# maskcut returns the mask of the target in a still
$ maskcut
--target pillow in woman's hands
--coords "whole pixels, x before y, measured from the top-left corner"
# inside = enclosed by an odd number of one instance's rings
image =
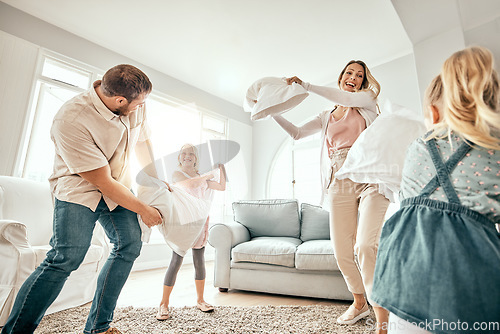
[[[265,77],[254,82],[247,91],[246,97],[244,101],[244,110],[251,113],[251,120],[257,120],[264,119],[269,116],[279,115],[293,108],[302,102],[309,94],[306,89],[296,83],[288,85],[285,78],[269,77]]]

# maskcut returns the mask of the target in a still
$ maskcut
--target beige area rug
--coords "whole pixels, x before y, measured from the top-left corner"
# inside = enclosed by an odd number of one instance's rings
[[[157,321],[154,316],[156,312],[156,308],[140,308],[128,307],[116,309],[112,326],[117,328],[125,334],[149,333],[153,334],[168,333],[297,333],[373,333],[375,325],[373,310],[371,316],[361,320],[350,326],[337,324],[336,319],[348,306],[316,306],[263,306],[245,307],[217,306],[213,313],[203,313],[195,307],[185,307],[171,308],[171,318],[165,321]],[[45,316],[35,333],[39,334],[52,333],[82,333],[90,306],[82,306]]]

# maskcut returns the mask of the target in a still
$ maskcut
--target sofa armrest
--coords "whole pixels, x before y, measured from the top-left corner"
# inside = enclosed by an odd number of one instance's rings
[[[0,219],[0,261],[1,265],[0,276],[0,326],[4,325],[13,306],[15,298],[20,287],[25,280],[33,271],[36,265],[36,256],[34,251],[28,241],[27,236],[27,229],[25,225],[17,221]]]
[[[28,241],[27,236],[27,230],[25,225],[19,222],[11,220],[0,220],[0,261],[3,269],[0,273],[0,285],[13,287],[21,284],[33,271],[36,267],[36,256],[34,251]]]
[[[232,223],[216,224],[210,228],[208,242],[215,248],[214,275],[214,287],[224,288],[226,289],[231,287],[229,285],[230,281],[230,271],[231,249],[238,244],[250,240],[250,234],[247,228],[241,224],[236,222],[230,222]]]
[[[218,224],[213,225],[210,229],[209,237],[208,242],[215,248],[230,249],[239,244],[250,240],[250,234],[247,228],[241,224],[236,222],[232,222],[228,223]]]

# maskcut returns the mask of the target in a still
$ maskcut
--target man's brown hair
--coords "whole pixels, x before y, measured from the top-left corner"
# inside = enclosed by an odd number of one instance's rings
[[[126,98],[129,103],[136,99],[140,95],[144,93],[149,94],[152,89],[152,84],[146,74],[139,69],[131,65],[125,64],[121,64],[110,69],[104,74],[101,85],[101,89],[105,96],[111,97],[116,96],[122,96]]]

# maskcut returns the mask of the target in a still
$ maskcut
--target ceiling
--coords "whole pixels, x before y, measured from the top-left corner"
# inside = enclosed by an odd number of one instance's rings
[[[351,1],[329,0],[260,0],[246,1],[224,0],[107,0],[70,1],[66,0],[1,0],[6,3],[54,25],[237,105],[241,105],[247,88],[256,80],[268,76],[289,76],[296,75],[315,84],[327,84],[335,81],[339,72],[347,61],[354,58],[363,60],[372,67],[411,52],[412,45],[390,0],[363,0]]]

